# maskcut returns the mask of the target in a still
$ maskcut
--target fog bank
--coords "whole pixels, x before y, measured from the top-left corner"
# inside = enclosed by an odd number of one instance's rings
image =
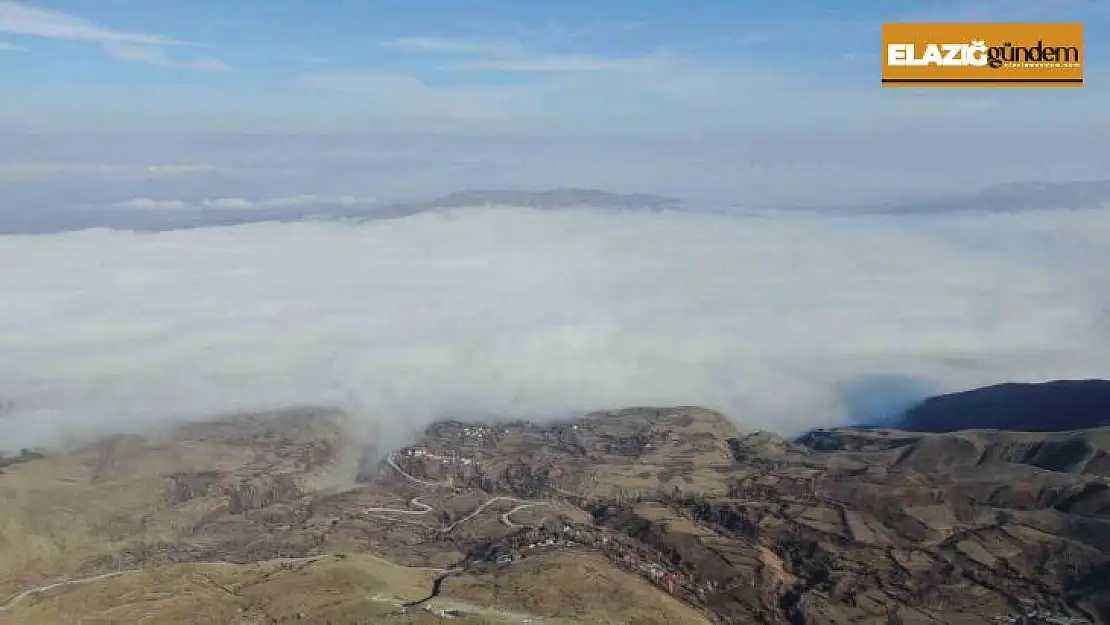
[[[44,236],[0,236],[0,439],[2,448],[54,443],[64,436],[137,430],[154,423],[300,404],[339,406],[398,441],[437,418],[548,418],[593,409],[649,404],[699,404],[724,411],[745,428],[767,428],[787,434],[852,419],[855,404],[875,405],[861,380],[899,379],[942,392],[1004,381],[1110,376],[1110,210],[897,216],[845,216],[768,213],[748,217],[669,213],[461,209],[356,225],[339,223],[262,224],[146,234],[100,230]]]

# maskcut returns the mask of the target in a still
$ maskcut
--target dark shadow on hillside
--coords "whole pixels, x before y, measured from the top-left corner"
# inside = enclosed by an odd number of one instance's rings
[[[838,390],[841,398],[842,412],[840,420],[842,425],[892,425],[900,421],[907,410],[939,392],[935,384],[926,380],[898,374],[868,374],[841,384]]]
[[[900,428],[917,431],[946,432],[968,429],[993,429],[1046,432],[1076,430],[1110,425],[1110,380],[1063,380],[1041,383],[1007,383],[930,398],[913,407],[899,424]]]

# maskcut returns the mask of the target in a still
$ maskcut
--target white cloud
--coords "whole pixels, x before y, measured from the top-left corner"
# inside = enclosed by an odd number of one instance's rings
[[[241,198],[229,198],[207,199],[202,202],[203,207],[222,209],[262,209],[327,205],[336,206],[349,206],[369,204],[374,204],[375,200],[350,196],[332,197],[324,197],[313,195],[297,195],[295,196],[282,197],[259,200],[249,200]]]
[[[25,183],[61,179],[132,178],[161,178],[214,172],[218,169],[208,164],[123,165],[100,163],[66,163],[0,162],[0,184],[9,183]]]
[[[643,57],[622,59],[564,55],[450,62],[438,68],[459,71],[512,71],[531,74],[528,80],[494,84],[480,81],[438,81],[405,74],[330,72],[303,74],[296,83],[308,93],[342,94],[347,98],[327,100],[326,106],[346,107],[329,120],[371,126],[388,123],[411,129],[448,129],[469,124],[472,129],[485,129],[478,121],[507,132],[566,132],[618,134],[625,131],[662,135],[756,131],[770,127],[821,130],[832,124],[839,128],[908,125],[918,128],[935,121],[967,123],[1002,128],[1043,109],[1040,104],[1051,101],[1070,112],[1065,117],[1074,123],[1095,116],[1104,95],[1090,91],[1088,97],[1067,99],[1059,94],[1025,94],[1020,103],[1009,94],[974,94],[964,90],[913,90],[867,89],[848,82],[825,81],[815,84],[772,68],[729,63],[710,64],[666,52]]]
[[[304,55],[299,55],[291,57],[290,60],[301,65],[305,65],[309,66],[316,65],[321,65],[329,63],[330,59],[318,56]]]
[[[0,210],[33,204],[47,213],[56,207],[106,205],[137,197],[184,200],[197,205],[202,199],[241,198],[254,202],[308,195],[325,201],[345,196],[360,199],[426,199],[467,188],[548,188],[568,186],[675,195],[692,200],[775,207],[795,204],[852,207],[894,197],[968,194],[986,185],[1025,180],[1061,181],[1106,178],[1102,148],[1109,136],[1096,126],[1034,126],[1015,134],[1010,124],[992,124],[968,110],[943,116],[951,106],[929,110],[929,98],[906,98],[905,122],[883,126],[881,115],[871,115],[870,127],[846,120],[836,129],[816,125],[704,136],[622,138],[604,134],[566,137],[441,133],[338,132],[329,134],[278,132],[270,134],[178,132],[0,134]],[[970,168],[954,155],[982,149],[985,145],[1001,154],[1052,153],[1054,159],[994,159],[988,168]],[[363,119],[389,119],[377,100],[352,92],[338,92]],[[509,97],[491,101],[519,119],[525,115],[508,107]],[[914,115],[943,122],[927,125],[911,123]],[[464,127],[472,127],[483,112],[477,109]],[[530,114],[528,98],[515,100]],[[426,112],[436,103],[416,104]],[[501,119],[490,119],[490,125],[506,123]],[[600,120],[618,126],[611,117]]]
[[[185,174],[203,173],[217,171],[214,166],[207,164],[167,164],[165,165],[149,165],[141,167],[140,171],[159,176],[173,176]]]
[[[414,76],[401,74],[345,72],[306,74],[298,81],[302,86],[315,91],[342,94],[358,98],[366,107],[358,109],[361,116],[383,115],[398,119],[480,120],[494,121],[531,116],[539,95],[534,88],[523,85],[473,85],[433,86]]]
[[[224,198],[213,200],[205,200],[203,203],[205,207],[219,209],[239,210],[256,208],[257,205],[253,202],[240,198]]]
[[[9,405],[0,423],[0,439],[8,446],[36,443],[73,432],[121,430],[167,419],[199,418],[216,412],[309,403],[339,405],[396,439],[436,418],[487,414],[537,418],[576,410],[642,404],[703,404],[725,410],[745,426],[789,431],[843,417],[843,388],[875,375],[908,376],[947,391],[1003,381],[1098,376],[1110,374],[1110,322],[1107,311],[1110,215],[1104,211],[1047,211],[1015,215],[973,214],[900,218],[768,215],[736,219],[698,215],[475,210],[350,225],[330,223],[270,224],[143,235],[101,231],[34,237],[0,237],[0,267],[20,267],[20,271],[0,271],[0,394]]]
[[[170,66],[172,62],[168,54],[163,48],[130,44],[110,43],[104,45],[105,53],[114,58],[125,61],[151,65]]]
[[[515,41],[470,39],[428,36],[415,36],[395,39],[381,42],[381,46],[385,48],[399,51],[423,53],[474,54],[505,56],[524,54],[526,50],[525,46]]]
[[[232,68],[218,59],[210,57],[202,57],[186,61],[175,61],[164,48],[122,43],[106,43],[103,47],[106,54],[115,59],[142,64],[163,67],[172,67],[196,69],[211,71],[228,71]]]
[[[517,58],[490,59],[463,61],[444,65],[442,69],[454,71],[498,71],[521,72],[587,72],[610,71],[641,71],[655,69],[667,61],[666,57],[651,56],[628,58],[609,58],[578,54],[566,54],[562,55],[545,55]]]
[[[200,57],[177,64],[179,67],[209,71],[223,72],[230,71],[232,69],[226,62],[214,57]]]
[[[376,204],[377,200],[351,196],[330,197],[306,194],[253,200],[242,198],[212,198],[193,203],[179,199],[156,199],[141,197],[115,203],[115,207],[148,210],[165,210],[200,209],[205,208],[223,210],[247,210],[323,206],[359,206]]]
[[[4,42],[0,42],[0,52],[27,52],[30,50],[26,47]]]
[[[1034,21],[1038,19],[1050,18],[1058,21],[1063,17],[1072,17],[1078,14],[1096,12],[1103,7],[1101,3],[1090,0],[980,0],[971,3],[966,0],[950,0],[946,2],[931,3],[928,9],[907,12],[893,21],[1014,21],[1025,20]]]
[[[192,45],[159,35],[119,31],[103,27],[89,20],[58,11],[38,7],[22,2],[11,0],[0,1],[0,32],[48,38],[93,42],[144,45]]]
[[[227,71],[231,68],[221,60],[208,56],[185,61],[174,61],[164,48],[168,46],[194,46],[198,44],[177,40],[160,35],[119,31],[104,27],[84,18],[61,12],[33,6],[23,2],[6,0],[0,3],[0,31],[19,35],[99,43],[106,55],[117,60],[158,66],[197,69],[212,71]],[[5,50],[4,44],[0,44],[0,51]]]
[[[190,203],[180,200],[159,200],[143,197],[145,198],[135,198],[115,204],[116,207],[144,210],[178,210],[187,209],[191,207]]]
[[[383,42],[382,46],[389,49],[406,52],[431,53],[480,58],[471,58],[441,65],[439,69],[451,71],[563,72],[581,72],[642,70],[657,66],[667,58],[663,55],[650,55],[641,57],[611,58],[588,54],[551,54],[539,53],[518,42],[505,40],[481,40],[426,36],[401,38]]]

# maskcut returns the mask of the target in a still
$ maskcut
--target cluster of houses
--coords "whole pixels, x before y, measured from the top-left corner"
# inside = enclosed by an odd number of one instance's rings
[[[459,433],[462,437],[483,438],[489,436],[493,433],[491,428],[484,426],[468,426],[463,428]]]
[[[443,465],[458,465],[469,466],[478,462],[475,459],[462,456],[455,452],[452,452],[447,455],[436,454],[424,448],[407,448],[401,451],[401,456],[414,459],[439,461]]]
[[[438,439],[464,439],[468,438],[475,439],[491,438],[495,436],[495,432],[494,428],[482,425],[472,425],[457,421],[448,421],[435,424],[426,431],[426,435]]]
[[[553,441],[563,450],[577,456],[597,453],[630,457],[636,457],[662,446],[667,441],[677,443],[680,439],[677,433],[654,427],[641,427],[630,433],[613,435],[593,430],[584,424],[560,425],[544,431],[542,437],[549,442]]]
[[[998,623],[1005,623],[1011,625],[1090,625],[1090,621],[1086,619],[1075,617],[1071,617],[1053,613],[1046,610],[1035,610],[1019,615],[1007,615],[994,617],[994,621]]]
[[[620,558],[620,562],[626,569],[631,569],[650,579],[657,584],[664,586],[671,594],[675,594],[680,575],[678,571],[672,570],[657,563],[643,560],[632,553],[626,553]]]
[[[710,594],[718,590],[716,582],[708,579],[698,579],[692,575],[658,561],[636,549],[622,549],[618,542],[618,548],[605,551],[614,562],[623,568],[644,577],[684,601],[695,604],[705,602]]]
[[[573,547],[580,544],[590,544],[591,538],[581,531],[565,525],[560,533],[551,527],[532,528],[480,549],[472,555],[472,560],[491,562],[503,566],[519,562],[526,553],[563,547]]]
[[[458,609],[435,607],[429,604],[425,604],[424,609],[427,612],[445,620],[455,620],[463,617],[463,615]],[[402,615],[406,612],[402,609]]]
[[[562,548],[573,548],[577,546],[598,549],[613,562],[623,569],[643,577],[661,587],[671,594],[690,602],[706,600],[707,594],[716,591],[716,584],[709,580],[698,580],[668,564],[657,554],[651,552],[640,543],[620,533],[589,525],[548,523],[541,526],[527,529],[476,551],[472,556],[472,561],[491,563],[501,566],[510,566],[532,553]]]
[[[1088,619],[1077,617],[1071,617],[1038,607],[1034,601],[1026,598],[1018,599],[1022,606],[1022,613],[994,617],[995,622],[1013,625],[1092,625]]]

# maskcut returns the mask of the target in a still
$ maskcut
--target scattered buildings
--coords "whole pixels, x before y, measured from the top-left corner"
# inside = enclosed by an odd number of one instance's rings
[[[432,613],[441,618],[449,620],[453,620],[463,617],[462,613],[458,609],[442,608],[434,608],[430,605],[425,605],[425,611]]]
[[[445,455],[436,454],[424,448],[406,448],[400,452],[403,457],[421,460],[425,459],[430,460],[437,461],[444,465],[460,465],[464,466],[477,465],[478,463],[475,459],[462,456],[455,452]]]
[[[1091,625],[1090,621],[1084,618],[1066,616],[1038,606],[1036,602],[1028,598],[1018,598],[1022,611],[1018,614],[1012,614],[997,616],[992,619],[997,623],[1002,623],[1014,625]]]
[[[623,534],[595,526],[565,523],[561,524],[548,523],[542,526],[530,528],[501,540],[476,549],[470,556],[470,561],[478,566],[493,564],[497,566],[510,566],[531,555],[558,549],[569,549],[580,547],[596,549],[621,568],[644,577],[668,592],[687,601],[704,600],[707,593],[716,591],[716,586],[711,580],[699,580],[669,564],[662,556],[645,545]]]

